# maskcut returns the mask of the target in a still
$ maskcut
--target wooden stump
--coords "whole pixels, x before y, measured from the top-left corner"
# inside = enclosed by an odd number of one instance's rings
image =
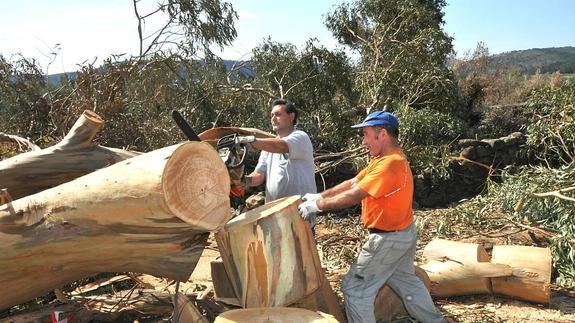
[[[236,306],[240,306],[239,300],[235,293],[234,288],[225,270],[223,261],[219,260],[210,262],[211,276],[215,298],[218,301],[228,304]]]
[[[442,239],[434,239],[424,248],[423,255],[429,262],[420,266],[428,275],[431,282],[431,295],[439,297],[443,297],[459,295],[482,294],[487,294],[492,292],[491,282],[490,277],[497,277],[510,275],[511,271],[510,267],[506,265],[489,263],[489,256],[483,247],[477,244],[466,243],[446,240]]]
[[[221,227],[231,216],[229,202],[229,179],[225,166],[214,149],[208,144],[200,142],[186,142],[135,157],[53,188],[0,206],[0,286],[2,286],[1,309],[26,301],[69,282],[100,272],[116,272],[135,271],[185,281],[194,269],[209,236],[206,232]]]
[[[97,170],[140,154],[119,149],[109,148],[97,145],[92,142],[104,121],[94,112],[86,110],[79,118],[69,132],[61,142],[51,147],[45,149],[26,152],[0,162],[0,189],[6,187],[14,200],[56,186]]]
[[[289,305],[310,295],[318,289],[322,282],[322,275],[321,266],[315,243],[308,223],[301,218],[297,207],[301,201],[299,196],[292,196],[274,201],[242,214],[228,222],[216,236],[220,253],[229,277],[240,300],[242,307],[260,307],[283,306]]]
[[[550,249],[526,246],[494,246],[492,252],[492,262],[508,265],[512,268],[512,274],[508,277],[492,278],[493,290],[494,293],[505,295],[528,301],[544,304],[549,304],[550,300],[550,284],[552,265],[552,259]]]
[[[319,323],[339,323],[333,316],[324,313],[320,313],[304,309],[298,308],[274,307],[272,308],[261,308],[239,309],[227,311],[221,314],[215,319],[214,323],[299,323],[304,323],[308,322]]]

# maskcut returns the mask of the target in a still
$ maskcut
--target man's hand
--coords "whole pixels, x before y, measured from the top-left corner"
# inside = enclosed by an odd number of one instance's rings
[[[252,178],[247,176],[243,176],[240,180],[234,180],[233,182],[233,186],[239,189],[247,190],[250,186],[251,188]]]
[[[252,135],[248,135],[250,136],[237,136],[235,139],[235,144],[248,144],[254,142],[256,138]]]
[[[308,220],[312,214],[312,213],[316,213],[321,212],[321,211],[317,205],[317,204],[316,200],[309,200],[301,203],[298,207],[300,214],[304,220]]]
[[[304,201],[315,201],[323,198],[321,194],[319,193],[306,193],[301,199]]]

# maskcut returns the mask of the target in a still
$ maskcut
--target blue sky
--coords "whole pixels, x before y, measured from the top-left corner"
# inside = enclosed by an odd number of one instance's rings
[[[52,73],[75,70],[77,65],[88,62],[97,64],[112,54],[136,55],[138,50],[136,24],[131,0],[0,0],[0,54],[9,59],[18,52],[26,57],[37,59],[44,72]],[[445,31],[454,38],[455,50],[459,56],[474,48],[479,41],[486,43],[491,53],[499,53],[514,50],[549,47],[575,46],[575,0],[449,0],[445,11]],[[317,37],[322,45],[332,48],[337,44],[323,24],[325,15],[342,0],[293,0],[280,2],[276,0],[230,0],[240,17],[236,24],[238,39],[221,53],[224,58],[233,59],[246,58],[252,48],[261,42],[262,38],[269,36],[275,41],[292,43],[301,47],[309,37]],[[154,4],[156,0],[143,0],[142,3]]]

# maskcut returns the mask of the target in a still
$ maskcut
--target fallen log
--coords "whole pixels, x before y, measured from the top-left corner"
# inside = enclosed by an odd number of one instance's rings
[[[494,246],[492,252],[492,262],[507,265],[511,267],[512,271],[508,277],[492,278],[493,293],[514,297],[523,300],[544,304],[549,304],[551,292],[550,287],[552,264],[552,256],[549,248],[543,248],[527,246],[518,246],[509,245],[505,246]]]
[[[481,245],[440,239],[434,239],[424,248],[423,256],[428,262],[420,266],[428,275],[431,282],[431,295],[439,297],[445,297],[458,295],[487,294],[491,293],[492,289],[490,277],[497,277],[511,275],[511,268],[506,265],[489,263],[490,257]]]
[[[210,231],[219,229],[231,216],[228,194],[230,185],[226,168],[216,152],[209,144],[200,142],[185,142],[132,158],[58,186],[5,204],[0,207],[0,283],[2,290],[0,309],[24,302],[69,282],[101,272],[140,272],[185,281],[193,270],[203,250]]]
[[[286,306],[298,301],[312,294],[321,286],[323,274],[315,243],[308,223],[301,218],[297,207],[301,200],[298,196],[291,196],[271,202],[242,214],[228,222],[216,235],[218,246],[226,271],[242,307],[261,307]]]
[[[96,145],[92,141],[103,124],[103,120],[93,111],[85,110],[68,133],[60,143],[42,150],[35,150],[20,154],[0,162],[0,188],[7,188],[13,199],[18,199],[64,183],[94,171],[135,156],[140,153]]]

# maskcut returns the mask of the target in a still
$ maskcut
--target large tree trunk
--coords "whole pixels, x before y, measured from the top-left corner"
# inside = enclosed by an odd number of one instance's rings
[[[103,123],[102,119],[92,111],[86,110],[79,118],[69,132],[61,142],[51,147],[41,150],[32,151],[18,155],[0,162],[0,188],[7,188],[12,197],[16,199],[56,186],[97,170],[134,156],[139,153],[98,146],[92,142]]]
[[[135,157],[53,188],[0,206],[0,284],[1,288],[0,309],[23,302],[72,281],[100,272],[114,272],[135,271],[180,280],[187,279],[198,261],[208,236],[207,232],[221,227],[231,216],[229,201],[229,178],[225,166],[214,149],[209,144],[200,142],[186,142]]]
[[[243,307],[261,307],[284,306],[289,305],[300,300],[316,291],[322,283],[322,270],[315,243],[308,224],[300,217],[297,206],[301,202],[298,195],[277,200],[242,214],[228,222],[216,236],[219,250],[227,272],[230,279]]]

